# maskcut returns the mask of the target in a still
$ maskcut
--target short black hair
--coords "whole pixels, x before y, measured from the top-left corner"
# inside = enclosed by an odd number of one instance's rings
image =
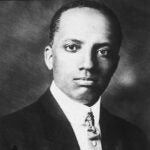
[[[59,28],[59,24],[62,13],[70,9],[77,8],[81,8],[86,7],[95,9],[99,11],[106,16],[110,20],[111,24],[115,30],[115,32],[117,36],[116,38],[118,38],[117,41],[120,47],[122,40],[122,32],[120,24],[117,17],[113,11],[102,2],[101,3],[96,1],[88,0],[76,0],[68,3],[67,3],[58,9],[52,18],[50,26],[50,32],[49,36],[50,40],[50,44],[52,45],[54,37],[56,30],[57,32]]]

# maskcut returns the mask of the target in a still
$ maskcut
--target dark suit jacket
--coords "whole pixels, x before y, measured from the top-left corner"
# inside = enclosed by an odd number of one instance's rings
[[[0,150],[79,150],[79,146],[78,144],[72,128],[66,117],[51,94],[48,90],[38,101],[23,109],[5,117],[1,118],[0,123]],[[144,136],[139,129],[122,119],[112,115],[106,109],[102,107],[101,110],[100,123],[102,135],[102,140],[101,138],[102,146],[103,150],[145,150],[146,144],[146,140]]]

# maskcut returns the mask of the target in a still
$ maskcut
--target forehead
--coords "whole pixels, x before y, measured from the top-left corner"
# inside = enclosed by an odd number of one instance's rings
[[[97,35],[100,33],[102,35],[110,34],[112,32],[110,26],[110,22],[109,20],[104,14],[97,10],[92,8],[84,7],[82,8],[73,8],[66,11],[62,13],[61,17],[60,18],[58,33],[62,33],[63,35],[69,33],[67,34],[73,35],[71,34],[82,36],[80,35],[89,36],[92,34]]]

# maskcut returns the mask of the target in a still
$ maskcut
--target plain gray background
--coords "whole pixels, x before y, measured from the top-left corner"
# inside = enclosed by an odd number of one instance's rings
[[[9,1],[0,1],[0,116],[6,115],[19,109],[37,100],[42,93],[48,88],[52,78],[52,74],[47,69],[44,63],[43,54],[44,48],[48,43],[48,34],[51,17],[55,11],[60,5],[69,0],[57,0],[25,1]],[[121,59],[117,70],[107,90],[104,95],[103,102],[106,107],[113,113],[139,126],[147,135],[150,140],[150,65],[150,0],[103,0],[107,5],[115,11],[121,23],[123,30],[124,38],[120,53]]]

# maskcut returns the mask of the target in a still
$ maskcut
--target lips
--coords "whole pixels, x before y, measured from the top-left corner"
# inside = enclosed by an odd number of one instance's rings
[[[86,87],[90,86],[93,86],[95,84],[96,80],[94,78],[86,77],[80,77],[78,78],[74,78],[74,80],[78,85],[83,86],[88,86]]]

